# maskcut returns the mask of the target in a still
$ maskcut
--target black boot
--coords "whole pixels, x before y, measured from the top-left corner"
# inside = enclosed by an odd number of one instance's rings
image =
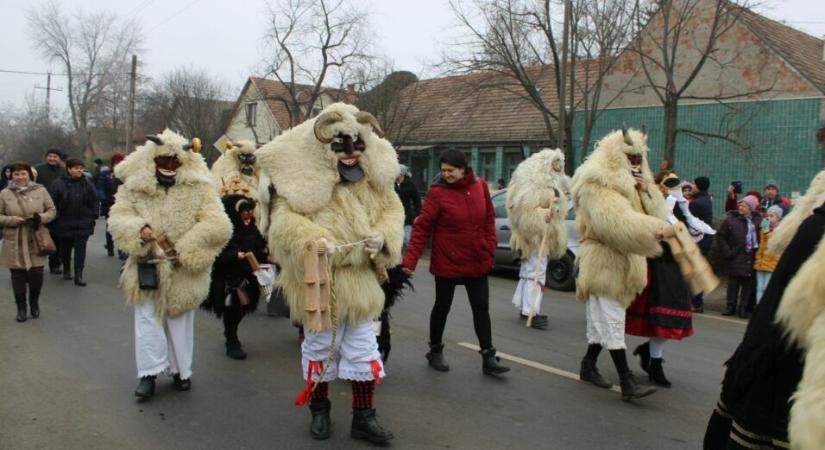
[[[70,265],[64,265],[64,267],[62,273],[62,279],[65,280],[70,280],[74,277],[72,277],[71,269]]]
[[[743,318],[748,318],[749,314],[744,301],[742,305],[741,303],[738,309],[738,317]]]
[[[353,409],[353,418],[351,428],[351,437],[355,439],[360,439],[367,440],[374,444],[379,444],[384,443],[394,438],[394,436],[390,431],[386,430],[377,423],[375,409]]]
[[[39,318],[40,314],[39,303],[39,296],[40,292],[31,292],[30,290],[29,297],[29,301],[30,313],[32,318]]]
[[[668,388],[670,388],[672,384],[665,376],[662,364],[664,359],[660,358],[651,358],[650,363],[649,380],[655,383],[656,385]]]
[[[656,388],[652,386],[639,384],[636,380],[632,372],[628,371],[620,375],[620,383],[622,400],[627,401],[634,399],[641,398],[650,395],[656,391]]]
[[[247,358],[247,353],[243,351],[240,341],[232,341],[230,342],[226,342],[226,355],[233,359],[239,360],[243,360]]]
[[[734,304],[727,304],[726,308],[722,315],[727,316],[731,316],[735,315],[736,311],[736,305]]]
[[[27,315],[26,300],[25,293],[21,294],[14,293],[15,301],[17,308],[16,322],[25,322],[27,319]]]
[[[636,355],[640,357],[640,366],[644,372],[649,373],[650,371],[650,360],[651,362],[649,347],[649,342],[647,342],[638,346],[637,346],[632,355]]]
[[[155,392],[155,376],[147,376],[141,378],[138,386],[135,391],[135,396],[143,399],[147,399],[153,396]]]
[[[312,417],[310,430],[310,434],[313,439],[322,440],[328,439],[331,433],[330,416],[331,402],[327,399],[313,399],[309,405]]]
[[[509,367],[500,364],[500,359],[496,355],[496,349],[492,347],[481,350],[480,352],[482,356],[483,363],[482,368],[484,374],[491,375],[495,375],[505,373],[510,371]]]
[[[438,371],[447,372],[450,368],[444,357],[443,353],[444,343],[434,344],[430,343],[430,352],[427,353],[426,356],[429,366]]]
[[[173,385],[176,390],[181,391],[187,391],[191,389],[191,377],[187,379],[181,379],[180,374],[173,374]]]
[[[589,382],[601,388],[611,388],[612,384],[606,381],[602,376],[598,370],[595,361],[586,357],[581,360],[580,377],[581,381]]]
[[[88,284],[84,281],[83,276],[83,269],[81,268],[75,268],[74,283],[77,286],[85,287]]]

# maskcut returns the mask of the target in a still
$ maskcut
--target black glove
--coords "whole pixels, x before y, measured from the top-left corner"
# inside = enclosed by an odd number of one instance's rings
[[[32,217],[32,226],[35,228],[39,227],[41,223],[42,220],[40,214],[38,213],[34,213]]]

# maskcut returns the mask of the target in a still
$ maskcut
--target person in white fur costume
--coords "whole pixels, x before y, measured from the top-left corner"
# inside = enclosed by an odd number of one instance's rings
[[[731,358],[727,361],[720,399],[709,421],[703,447],[708,450],[747,449],[753,448],[768,449],[819,450],[825,443],[825,320],[825,196],[825,170],[815,177],[805,195],[796,202],[792,211],[778,227],[769,243],[769,251],[781,257],[762,298],[750,319],[742,341]]]
[[[608,349],[619,374],[623,401],[643,397],[656,391],[653,387],[639,384],[627,365],[625,337],[625,311],[647,284],[647,258],[661,254],[662,248],[659,242],[667,224],[668,213],[663,196],[656,190],[647,159],[647,136],[640,131],[623,129],[610,133],[597,143],[594,151],[575,173],[572,182],[572,195],[577,214],[576,226],[581,245],[578,257],[579,272],[576,284],[577,299],[586,302],[586,309],[588,350],[581,363],[580,379],[604,388],[612,386],[600,374],[596,366],[597,357],[604,346]]]
[[[564,222],[567,210],[567,202],[568,180],[564,173],[564,156],[561,150],[544,149],[519,164],[513,174],[507,189],[506,206],[512,229],[510,243],[512,250],[520,252],[521,262],[518,284],[513,297],[513,304],[519,309],[521,319],[529,321],[532,328],[545,329],[548,323],[547,316],[540,313],[545,281],[548,258],[558,259],[566,253],[567,245],[567,230]]]
[[[255,155],[256,145],[250,140],[240,140],[236,142],[228,142],[223,153],[213,164],[211,170],[221,196],[237,194],[253,199],[258,205],[255,212],[256,221],[260,230],[264,233],[268,225],[269,181],[263,176]]]
[[[276,189],[269,233],[270,249],[283,266],[279,281],[289,302],[292,319],[303,324],[306,336],[302,344],[302,365],[307,387],[295,401],[299,406],[309,402],[312,415],[311,436],[316,439],[327,439],[330,433],[328,382],[340,378],[351,382],[353,391],[352,437],[378,443],[389,441],[394,436],[376,422],[373,404],[374,387],[384,372],[371,322],[380,315],[385,300],[381,285],[387,278],[387,269],[400,263],[403,235],[404,210],[394,190],[394,181],[399,171],[396,154],[373,116],[350,105],[336,103],[325,108],[320,115],[286,132],[256,151],[262,168]],[[316,271],[315,251],[329,265]],[[319,298],[327,298],[329,306],[318,304]],[[313,286],[326,293],[319,296]]]
[[[192,151],[193,143],[166,129],[160,136],[148,136],[146,144],[135,151],[116,167],[115,176],[122,182],[107,220],[115,245],[129,254],[121,275],[121,283],[129,303],[134,305],[136,361],[140,383],[135,393],[139,398],[150,398],[154,393],[156,376],[164,371],[173,375],[175,387],[179,390],[188,390],[191,385],[194,327],[194,311],[208,294],[211,264],[232,235],[232,226],[221,204],[208,168],[200,155]]]

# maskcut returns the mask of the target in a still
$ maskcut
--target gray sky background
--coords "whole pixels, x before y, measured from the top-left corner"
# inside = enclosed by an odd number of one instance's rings
[[[261,39],[266,26],[266,4],[261,0],[61,0],[64,9],[71,12],[78,8],[86,11],[109,10],[119,15],[136,17],[142,23],[145,39],[142,55],[142,71],[151,77],[159,77],[166,72],[182,65],[188,65],[205,70],[221,78],[233,88],[232,98],[261,60]],[[409,70],[424,78],[432,73],[432,64],[436,64],[444,47],[454,33],[452,16],[447,0],[353,0],[370,11],[378,51],[394,60],[396,69]],[[62,72],[61,68],[44,60],[32,47],[25,14],[33,0],[2,0],[3,25],[0,29],[0,69],[39,72],[53,71]],[[825,0],[767,0],[759,12],[819,37],[825,36]],[[22,106],[27,96],[34,94],[37,101],[43,101],[45,91],[33,89],[35,85],[46,85],[46,76],[0,73],[0,105]],[[64,92],[53,92],[53,104],[59,107],[66,104]],[[53,87],[65,87],[65,78],[53,77]]]

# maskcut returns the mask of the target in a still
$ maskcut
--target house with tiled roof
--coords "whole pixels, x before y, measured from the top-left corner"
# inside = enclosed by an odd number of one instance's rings
[[[249,140],[261,145],[270,141],[286,130],[306,120],[304,112],[314,90],[314,86],[299,84],[294,85],[300,105],[299,110],[294,110],[288,85],[276,80],[254,77],[250,77],[245,84],[235,104],[223,135],[214,145],[223,150],[225,141]],[[356,97],[353,87],[351,86],[346,89],[322,88],[320,94],[312,107],[312,117],[321,111],[325,106],[340,101],[352,103]]]

